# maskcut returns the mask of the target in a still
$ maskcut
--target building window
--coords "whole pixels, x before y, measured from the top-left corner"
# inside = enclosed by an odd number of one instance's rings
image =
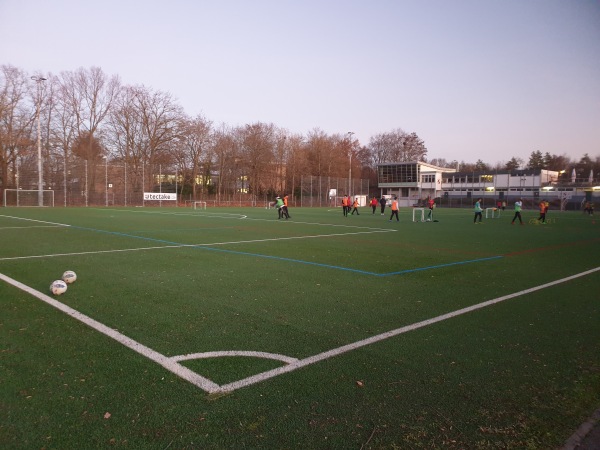
[[[435,174],[428,174],[426,175],[422,175],[422,183],[435,183]]]
[[[382,165],[378,166],[378,178],[380,183],[410,183],[412,182],[416,183],[418,179],[418,164],[398,164]]]

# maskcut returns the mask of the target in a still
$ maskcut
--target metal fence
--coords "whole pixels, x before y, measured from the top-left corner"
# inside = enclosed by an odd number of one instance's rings
[[[359,196],[369,196],[369,179],[355,179],[331,177],[307,176],[301,177],[301,184],[299,192],[299,206],[306,207],[316,207],[341,206],[338,200],[342,195]]]
[[[208,207],[223,206],[239,206],[268,207],[275,199],[275,193],[251,194],[241,185],[219,191],[216,187],[211,189],[197,185],[195,196],[188,183],[184,185],[181,174],[165,169],[160,165],[135,167],[106,161],[89,161],[82,159],[66,161],[59,158],[50,160],[44,167],[43,180],[43,206],[51,206],[51,197],[55,206],[194,206],[194,202],[204,201]],[[353,196],[369,196],[369,181],[365,179],[356,179],[310,176],[302,176],[299,185],[288,193],[290,205],[296,207],[315,207],[338,206],[337,198],[349,193]],[[21,160],[7,183],[5,197],[7,206],[39,206],[38,201],[39,181],[36,161]],[[160,193],[177,193],[177,201],[144,200],[144,194],[149,192]]]

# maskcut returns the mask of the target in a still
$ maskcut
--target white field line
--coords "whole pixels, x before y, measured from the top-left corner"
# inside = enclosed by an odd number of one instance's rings
[[[219,357],[252,357],[277,360],[290,364],[298,362],[298,358],[289,357],[285,355],[264,352],[250,351],[215,351],[211,352],[194,353],[176,356],[170,358],[171,360],[179,362],[180,361],[198,359],[203,359]]]
[[[600,266],[596,268],[551,282],[464,308],[413,324],[393,330],[302,359],[269,353],[247,351],[213,352],[199,353],[167,357],[139,343],[42,293],[0,273],[0,279],[28,293],[102,333],[155,362],[164,368],[209,393],[229,392],[261,382],[266,380],[339,355],[393,337],[480,309],[511,299],[582,277],[600,271]],[[288,363],[287,365],[221,386],[180,365],[177,361],[218,356],[245,356],[262,357],[279,360]]]
[[[326,234],[322,235],[296,236],[288,237],[233,241],[219,242],[196,244],[181,244],[158,246],[122,249],[90,251],[54,254],[7,257],[0,258],[0,261],[31,259],[42,258],[49,258],[67,256],[75,256],[95,254],[111,253],[161,249],[195,247],[204,247],[239,244],[252,243],[256,243],[285,240],[303,239],[324,238],[334,236],[344,236],[388,232],[397,230],[373,230],[371,231],[364,231],[345,233]],[[130,237],[145,239],[142,237],[132,235]],[[127,235],[117,234],[121,237],[128,237]]]
[[[167,212],[145,211],[117,210],[101,208],[97,210],[102,211],[109,211],[125,213],[133,213],[152,214],[163,215],[186,216],[209,218],[233,218],[231,216],[236,216],[238,219],[242,219],[248,221],[261,221],[274,222],[274,219],[258,218],[252,218],[245,215],[230,213],[205,213],[199,214],[187,213]],[[278,221],[281,223],[292,225],[300,224],[305,225],[312,225],[343,228],[354,228],[371,230],[392,231],[398,231],[395,229],[390,229],[346,224],[344,225],[340,224],[336,224],[313,222],[308,222],[292,220],[293,221]],[[227,214],[227,216],[223,216],[223,214]]]
[[[600,266],[593,269],[548,283],[514,293],[464,308],[413,324],[380,334],[309,357],[278,368],[221,386],[220,390],[224,392],[232,391],[258,383],[282,374],[291,372],[303,367],[316,363],[365,346],[370,345],[401,334],[421,328],[443,321],[477,310],[511,299],[544,289],[591,274],[600,270]]]
[[[149,250],[165,249],[170,248],[178,248],[187,246],[185,245],[172,245],[168,246],[167,245],[163,246],[146,247],[123,249],[103,250],[82,252],[64,253],[55,254],[37,255],[22,256],[10,257],[6,257],[0,258],[0,261],[20,260],[29,259],[46,258],[50,258],[68,256],[77,256],[95,254],[126,252]]]
[[[34,228],[59,228],[67,226],[65,225],[35,225],[33,226],[25,226],[19,227],[15,226],[9,227],[0,227],[0,230],[15,229],[26,230]]]
[[[39,220],[24,218],[19,217],[15,216],[4,215],[0,215],[0,217],[2,217],[17,220],[27,221],[40,223],[49,224],[54,226],[65,227],[70,227],[70,225],[66,224],[52,222]]]
[[[207,392],[218,392],[219,386],[208,379],[203,377],[181,365],[176,361],[157,352],[120,333],[58,301],[7,276],[0,272],[0,279],[24,291],[87,325],[92,328],[109,337],[160,365],[169,371],[187,381]]]

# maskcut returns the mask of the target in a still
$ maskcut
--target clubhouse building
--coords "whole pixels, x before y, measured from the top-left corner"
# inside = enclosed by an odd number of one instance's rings
[[[398,196],[400,206],[423,205],[427,198],[437,198],[437,205],[452,206],[465,206],[472,205],[476,198],[483,198],[486,205],[492,205],[499,201],[505,201],[512,204],[517,198],[522,198],[526,204],[537,204],[541,198],[559,204],[561,209],[577,209],[577,205],[586,200],[593,201],[593,197],[600,196],[600,183],[592,178],[586,179],[566,178],[561,172],[545,170],[532,170],[469,172],[461,172],[455,169],[438,167],[425,162],[414,161],[410,162],[379,164],[377,168],[379,193],[387,197]]]

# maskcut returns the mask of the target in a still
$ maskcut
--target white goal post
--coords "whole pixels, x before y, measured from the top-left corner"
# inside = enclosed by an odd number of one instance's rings
[[[3,196],[3,207],[12,206],[22,207],[45,206],[54,207],[54,190],[42,190],[42,205],[39,204],[39,190],[9,189],[5,189]]]
[[[417,212],[420,211],[420,215],[421,217],[420,221],[423,222],[425,221],[424,212],[424,208],[413,208],[413,214],[412,221],[415,222],[419,220],[415,220]]]
[[[194,210],[198,209],[202,209],[206,210],[207,204],[207,202],[205,201],[193,201],[193,208]]]
[[[499,218],[500,216],[500,209],[498,208],[485,208],[485,216],[486,220],[488,217],[488,213],[490,213],[491,218]]]

